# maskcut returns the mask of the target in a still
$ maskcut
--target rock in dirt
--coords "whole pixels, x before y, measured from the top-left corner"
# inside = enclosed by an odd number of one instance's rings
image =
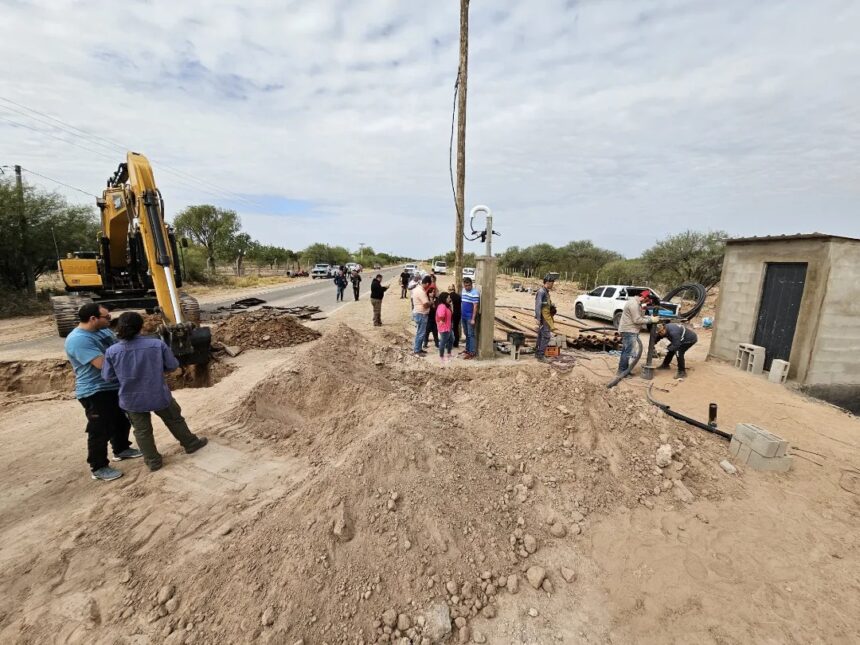
[[[507,577],[506,584],[506,588],[509,593],[514,594],[518,593],[519,583],[519,577],[515,574],[511,574]]]
[[[537,609],[533,607],[530,607],[528,611],[529,616],[534,617],[540,616],[539,615],[539,613]]]
[[[544,568],[539,566],[530,566],[526,573],[527,580],[534,589],[539,589],[541,586],[546,576],[546,572]]]
[[[481,632],[475,629],[472,634],[472,640],[474,643],[481,644],[486,643],[486,636]]]
[[[403,632],[411,628],[411,620],[409,616],[405,614],[399,614],[397,618],[397,629]]]
[[[572,583],[576,578],[576,574],[574,570],[567,567],[561,567],[560,572],[563,579],[568,583]]]
[[[686,503],[690,503],[693,501],[694,497],[691,491],[685,486],[681,480],[674,480],[674,494],[677,499],[682,502]]]
[[[497,610],[495,605],[489,604],[485,606],[481,609],[481,614],[484,618],[491,619],[497,616]]]
[[[336,508],[334,518],[332,522],[332,532],[337,539],[342,542],[350,541],[354,536],[354,526],[344,503],[342,500]]]
[[[523,545],[528,554],[534,554],[537,550],[537,540],[531,534],[526,534],[523,538]]]
[[[727,474],[732,475],[737,474],[737,468],[727,460],[722,460],[719,465]]]
[[[531,489],[535,486],[535,480],[534,475],[527,473],[522,476],[522,484],[526,486],[526,488]]]
[[[225,352],[231,357],[236,357],[242,352],[242,348],[236,345],[224,345],[223,347]]]
[[[663,444],[656,450],[656,463],[658,467],[664,468],[669,466],[672,460],[673,452],[671,445],[667,444]]]
[[[447,604],[443,602],[436,602],[429,607],[424,614],[425,621],[423,634],[434,643],[442,643],[451,633],[451,621],[449,608]]]
[[[382,623],[387,627],[394,627],[397,621],[398,615],[396,610],[389,608],[383,612],[382,617]]]
[[[176,590],[174,585],[169,584],[163,586],[159,589],[157,597],[157,601],[159,605],[163,605],[174,596]]]
[[[264,611],[261,618],[261,624],[266,627],[270,626],[274,623],[276,615],[274,606],[268,606]]]
[[[567,530],[565,526],[560,522],[556,522],[551,525],[550,530],[551,535],[558,538],[564,538],[567,534]]]
[[[541,589],[547,593],[553,593],[554,589],[551,582],[547,577],[543,582],[541,586]]]

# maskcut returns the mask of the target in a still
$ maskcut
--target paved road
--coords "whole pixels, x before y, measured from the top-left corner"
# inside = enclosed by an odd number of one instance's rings
[[[324,313],[329,314],[340,307],[354,303],[351,286],[347,288],[344,303],[335,302],[336,290],[332,280],[317,280],[310,283],[287,286],[263,292],[252,290],[246,295],[233,295],[227,300],[211,302],[201,305],[202,311],[212,311],[221,306],[229,305],[241,298],[251,294],[265,300],[267,305],[287,307],[305,305],[315,305],[320,307]],[[63,347],[64,339],[52,334],[44,337],[10,343],[0,344],[0,360],[10,361],[21,360],[35,360],[49,358],[61,358],[65,356]],[[365,270],[362,275],[360,302],[365,302],[369,299],[370,283],[376,273],[383,273],[383,284],[399,276],[402,269],[398,267],[379,271]],[[397,287],[392,285],[392,291]]]
[[[287,307],[291,306],[312,305],[319,306],[324,312],[328,313],[341,306],[350,302],[354,302],[351,285],[348,286],[344,296],[344,303],[335,302],[336,290],[333,281],[329,280],[316,280],[310,283],[285,287],[265,292],[255,296],[265,300],[267,305]],[[360,300],[369,300],[370,282],[377,273],[383,273],[383,284],[399,276],[402,269],[398,267],[380,271],[366,270],[362,273]],[[207,303],[201,306],[202,311],[213,311],[220,306],[228,306],[240,298],[234,295],[228,299],[221,301]]]

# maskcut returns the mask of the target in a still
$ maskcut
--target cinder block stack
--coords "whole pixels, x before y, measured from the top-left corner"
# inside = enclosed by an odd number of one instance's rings
[[[738,463],[746,465],[756,470],[780,472],[788,471],[791,467],[794,458],[786,454],[789,447],[788,442],[760,427],[746,423],[737,424],[730,445],[730,452]]]

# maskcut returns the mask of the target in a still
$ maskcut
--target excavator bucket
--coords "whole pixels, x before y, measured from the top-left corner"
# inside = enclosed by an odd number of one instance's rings
[[[164,341],[171,349],[182,366],[195,365],[203,366],[208,364],[210,359],[211,341],[211,330],[207,327],[198,327],[192,323],[181,323],[173,325],[162,325],[159,329],[159,334]]]

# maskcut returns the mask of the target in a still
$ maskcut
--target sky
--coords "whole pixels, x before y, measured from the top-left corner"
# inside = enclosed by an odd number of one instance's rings
[[[149,156],[170,217],[190,204],[211,203],[238,211],[245,230],[260,241],[299,250],[316,241],[424,258],[453,249],[455,213],[449,174],[449,141],[458,58],[459,1],[415,2],[383,0],[196,1],[0,0],[0,165],[22,164],[27,182],[63,193],[72,202],[93,203],[94,198],[43,177],[98,195],[128,148]],[[633,258],[660,238],[685,230],[724,230],[735,236],[814,232],[860,237],[860,2],[852,0],[688,0],[473,0],[471,4],[466,151],[466,210],[483,203],[494,211],[495,250],[544,242],[558,245],[584,238]],[[466,242],[466,251],[482,251],[479,242]]]

